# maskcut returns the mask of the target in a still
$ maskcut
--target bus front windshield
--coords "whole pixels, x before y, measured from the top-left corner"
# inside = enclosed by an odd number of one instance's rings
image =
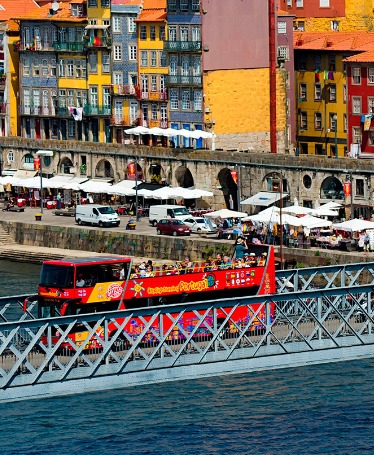
[[[48,264],[43,264],[40,277],[40,286],[60,288],[74,288],[74,268],[71,266],[64,266]]]

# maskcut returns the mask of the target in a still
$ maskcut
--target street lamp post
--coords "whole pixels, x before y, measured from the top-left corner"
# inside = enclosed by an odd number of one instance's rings
[[[335,143],[334,147],[335,153],[335,158],[338,158],[338,154],[337,141],[337,117],[336,113],[333,117],[333,119],[335,123],[334,127],[335,133]]]
[[[47,150],[40,150],[36,152],[36,155],[40,157],[40,201],[41,213],[43,213],[43,190],[42,171],[42,167],[43,157],[46,156],[53,156],[53,151]]]
[[[135,207],[136,213],[136,221],[139,222],[140,218],[139,219],[138,201],[138,159],[136,156],[135,161],[135,185],[136,183],[135,190],[136,191],[135,198],[135,203],[136,209]]]

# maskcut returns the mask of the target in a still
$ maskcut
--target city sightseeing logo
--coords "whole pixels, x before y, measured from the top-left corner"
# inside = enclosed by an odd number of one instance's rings
[[[107,297],[111,299],[117,299],[120,297],[121,297],[123,290],[121,286],[113,283],[108,288],[107,293]]]

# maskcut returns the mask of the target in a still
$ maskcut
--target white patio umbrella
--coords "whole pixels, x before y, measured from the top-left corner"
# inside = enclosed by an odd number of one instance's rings
[[[283,212],[298,215],[304,215],[308,214],[312,212],[312,209],[304,207],[298,205],[296,198],[293,206],[283,207],[282,210]]]
[[[300,218],[290,215],[282,213],[282,217],[281,217],[279,208],[273,206],[266,209],[262,211],[255,215],[253,215],[243,218],[242,221],[256,221],[264,223],[273,223],[280,224],[281,220],[283,225],[287,224],[294,226],[300,226]]]
[[[205,139],[209,139],[213,138],[213,133],[208,132],[201,130],[193,130],[195,131],[191,131],[190,137],[194,139],[201,139],[199,138]]]
[[[207,213],[204,215],[213,218],[223,218],[221,219],[230,218],[242,218],[247,217],[247,213],[230,210],[225,208],[217,211]]]
[[[144,197],[145,198],[150,199],[154,198],[154,191],[149,190],[145,189],[142,189],[138,190],[138,196]]]
[[[317,209],[314,209],[310,211],[310,214],[316,216],[337,216],[338,214],[338,212],[329,208],[323,207],[325,206],[321,206]]]
[[[276,206],[272,206],[265,209],[254,215],[247,216],[241,220],[244,221],[256,221],[266,223],[272,222],[277,223],[279,223],[279,210]]]
[[[368,229],[374,229],[374,222],[366,221],[368,220],[356,219],[352,219],[341,223],[337,223],[333,224],[333,228],[335,229],[347,231],[351,232],[362,231]]]
[[[79,184],[79,189],[87,193],[98,193],[113,194],[112,189],[112,185],[107,182],[89,181],[81,184]]]
[[[183,129],[175,130],[176,131],[176,135],[182,136],[188,138],[192,138],[191,133],[192,135],[192,131],[185,129],[181,128]]]
[[[163,129],[163,131],[162,135],[168,137],[173,137],[177,135],[176,132],[177,130],[178,132],[178,130],[171,128],[165,128],[167,129]]]
[[[315,207],[316,209],[321,207],[331,209],[336,209],[342,207],[342,204],[334,202],[335,201],[331,201],[318,207]]]
[[[13,183],[15,180],[14,176],[2,176],[4,177],[0,177],[0,184],[7,185],[5,184],[9,184],[13,185]]]
[[[148,133],[152,135],[159,136],[163,135],[163,133],[165,130],[161,128],[155,127],[151,127],[153,128],[149,128]]]
[[[149,129],[145,127],[141,126],[136,126],[138,127],[131,128],[123,131],[127,134],[140,135],[145,134],[149,134]]]
[[[134,196],[136,193],[135,188],[134,190],[135,185],[135,181],[133,180],[124,180],[110,187],[112,192],[113,190],[113,194],[125,196]]]
[[[13,185],[17,186],[21,186],[27,188],[31,188],[40,189],[40,177],[38,176],[34,177],[25,179],[17,179],[15,184]],[[42,182],[43,188],[46,188],[47,182],[49,180],[43,177]]]
[[[310,229],[314,228],[323,227],[329,227],[333,224],[332,223],[331,221],[312,216],[313,215],[307,215],[299,218],[300,226],[306,227]]]
[[[198,189],[190,189],[198,196],[196,196],[197,198],[202,197],[213,197],[214,193],[209,191]]]

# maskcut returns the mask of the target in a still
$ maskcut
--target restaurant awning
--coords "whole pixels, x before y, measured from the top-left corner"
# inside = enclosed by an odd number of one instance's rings
[[[19,178],[23,179],[35,177],[38,172],[37,170],[31,170],[19,169],[14,175],[15,178]]]
[[[280,200],[280,193],[278,192],[269,192],[261,191],[255,195],[248,198],[240,202],[241,205],[246,204],[262,206],[268,206]],[[288,193],[282,193],[282,198],[288,197]]]

